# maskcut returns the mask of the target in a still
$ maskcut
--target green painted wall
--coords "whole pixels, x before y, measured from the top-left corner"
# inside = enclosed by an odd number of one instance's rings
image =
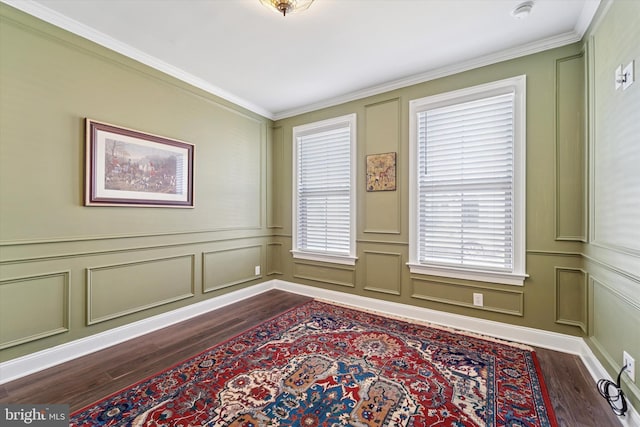
[[[267,276],[254,274],[255,265],[265,265],[271,232],[267,226],[267,140],[271,122],[266,119],[74,35],[0,4],[0,362],[174,309],[263,281]],[[83,207],[85,117],[195,144],[195,209],[103,207]]]
[[[588,61],[589,125],[589,217],[590,239],[585,248],[585,267],[589,277],[589,345],[614,378],[622,366],[622,354],[625,350],[636,360],[636,380],[634,384],[623,376],[625,393],[636,408],[640,408],[640,240],[640,170],[640,84],[638,80],[640,64],[640,2],[619,0],[610,4],[602,20],[586,41]],[[614,84],[614,71],[618,65],[625,65],[634,60],[636,80],[627,90],[616,90]]]
[[[584,59],[580,43],[477,69],[282,120],[276,122],[270,146],[278,188],[274,223],[282,226],[276,230],[281,268],[285,279],[330,289],[492,320],[580,336],[587,327],[586,275],[582,268],[581,244],[584,239],[585,196],[584,173]],[[408,206],[409,100],[485,83],[523,74],[527,77],[527,271],[530,276],[523,287],[415,275],[411,275],[405,264],[408,260]],[[355,112],[358,120],[357,145],[357,232],[358,260],[354,268],[294,260],[287,252],[291,246],[291,150],[292,126]],[[365,155],[397,151],[397,192],[365,192]],[[474,291],[484,293],[485,307],[476,309],[472,304]]]
[[[636,359],[636,371],[640,362],[640,253],[640,176],[637,169],[640,162],[640,81],[625,91],[614,89],[613,77],[616,66],[635,60],[637,77],[640,66],[640,2],[622,0],[602,3],[597,26],[589,32],[584,42],[473,70],[275,122],[269,149],[276,197],[272,204],[272,223],[276,225],[276,245],[269,247],[278,270],[285,279],[330,289],[508,323],[585,337],[596,355],[614,378],[622,365],[623,349]],[[408,105],[410,100],[522,74],[527,74],[527,272],[530,276],[522,287],[411,275],[405,264],[408,260]],[[357,236],[359,260],[353,268],[295,260],[287,253],[291,246],[291,139],[294,126],[355,112],[358,118],[358,165]],[[393,151],[398,153],[398,191],[369,193],[365,192],[365,155]],[[639,374],[635,383],[625,378],[624,387],[633,406],[640,406]],[[486,306],[480,309],[472,305],[472,293],[483,292]]]
[[[0,362],[194,303],[274,277],[350,293],[584,337],[613,375],[620,367],[623,348],[640,362],[640,252],[637,216],[640,200],[638,181],[640,82],[624,92],[613,90],[613,68],[634,59],[640,64],[639,1],[615,1],[583,44],[576,44],[485,67],[271,123],[261,117],[122,56],[0,4]],[[530,276],[523,287],[410,275],[406,264],[408,257],[408,106],[409,100],[523,74],[527,74],[527,271]],[[291,259],[291,127],[353,112],[358,113],[358,179],[357,220],[358,262],[354,268]],[[195,143],[195,209],[83,207],[84,117]],[[398,152],[398,191],[365,193],[365,155],[391,151]],[[637,384],[624,383],[636,408],[640,402]],[[472,307],[473,292],[484,293],[485,308]],[[254,265],[262,265],[263,276],[253,276]]]

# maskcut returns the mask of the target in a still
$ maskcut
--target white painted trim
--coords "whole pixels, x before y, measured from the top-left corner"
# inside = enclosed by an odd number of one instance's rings
[[[174,324],[231,304],[264,292],[273,288],[273,284],[269,281],[256,285],[165,313],[102,332],[21,357],[0,363],[0,384],[2,384],[65,362],[106,348]]]
[[[526,74],[469,87],[410,100],[409,105],[410,136],[409,134],[410,159],[409,172],[410,176],[409,191],[409,227],[410,233],[408,266],[413,273],[522,286],[526,277],[526,144]],[[514,194],[513,209],[514,230],[513,235],[513,271],[501,271],[477,268],[463,268],[453,265],[419,262],[419,234],[420,214],[418,205],[420,189],[418,184],[419,176],[420,142],[418,136],[418,114],[437,108],[505,94],[513,94],[513,126],[514,130],[513,143],[513,190]]]
[[[183,70],[135,48],[84,24],[81,23],[31,0],[2,0],[2,2],[51,24],[77,35],[162,72],[180,80],[267,118],[274,119],[272,112],[235,95],[205,80],[195,76]]]
[[[292,225],[292,250],[290,251],[294,258],[306,259],[327,262],[332,262],[347,265],[354,265],[357,259],[356,252],[356,188],[357,142],[357,113],[352,113],[340,116],[296,126],[292,128],[292,201],[291,205]],[[298,183],[300,139],[305,136],[332,130],[343,129],[349,127],[350,165],[349,177],[350,181],[349,208],[349,254],[344,255],[318,252],[309,252],[298,248]]]
[[[142,63],[249,110],[273,120],[278,120],[386,92],[504,61],[567,45],[581,40],[585,30],[584,26],[589,14],[591,2],[584,9],[575,30],[514,48],[476,58],[453,65],[444,67],[385,83],[299,107],[278,112],[273,112],[226,91],[204,80],[117,40],[107,35],[31,0],[2,0],[2,2],[51,24],[75,34]]]
[[[579,355],[582,361],[594,380],[594,385],[600,379],[605,379],[616,382],[614,378],[612,378],[594,354],[591,349],[583,339],[582,350]],[[628,410],[624,417],[617,417],[623,427],[640,427],[640,415],[636,409],[632,406],[627,399],[628,406]]]
[[[525,56],[560,47],[580,41],[583,36],[573,31],[562,34],[538,41],[455,64],[431,70],[401,79],[391,81],[346,94],[324,100],[301,107],[273,113],[272,120],[279,120],[364,98],[449,76],[474,69]]]
[[[354,256],[345,256],[330,254],[324,254],[314,253],[302,251],[297,251],[291,250],[290,252],[294,258],[323,262],[334,263],[346,265],[355,265],[358,258]]]
[[[596,15],[596,14],[602,0],[586,0],[583,5],[583,8],[574,28],[574,31],[582,38]]]
[[[614,2],[614,0],[601,0],[597,10],[594,16],[589,24],[585,33],[584,42],[585,42],[594,35],[605,18]]]
[[[448,277],[469,280],[520,286],[524,286],[524,280],[530,275],[526,274],[517,274],[509,272],[490,271],[486,270],[466,269],[434,265],[427,265],[411,263],[405,263],[409,268],[411,273],[444,277]]]
[[[507,324],[449,313],[371,298],[323,289],[279,280],[273,280],[273,288],[289,292],[333,301],[363,309],[406,318],[476,333],[492,337],[549,349],[579,356],[594,380],[594,387],[599,378],[613,380],[582,338],[538,329]],[[623,427],[640,427],[640,416],[633,406],[629,405],[629,409],[626,415],[618,418]]]
[[[409,319],[462,330],[497,338],[550,349],[567,353],[578,355],[582,354],[584,342],[582,338],[526,327],[519,326],[450,313],[398,303],[318,288],[275,279],[273,288],[297,294],[339,302],[354,307]]]
[[[585,365],[595,382],[600,378],[612,379],[582,338],[531,328],[512,325],[376,299],[303,285],[277,279],[262,283],[143,320],[2,363],[0,363],[0,385],[5,383],[117,344],[245,299],[272,289],[277,289],[306,296],[334,301],[358,308],[430,323],[437,325],[478,333],[493,337],[578,355]],[[626,416],[619,419],[623,427],[640,427],[640,414],[630,405]]]

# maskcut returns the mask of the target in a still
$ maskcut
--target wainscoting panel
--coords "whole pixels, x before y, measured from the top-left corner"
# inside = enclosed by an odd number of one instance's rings
[[[227,224],[231,227],[246,228],[261,228],[261,213],[263,209],[262,185],[263,173],[266,169],[262,157],[266,144],[261,136],[265,133],[264,124],[236,115],[231,115],[227,121],[227,126],[234,122],[234,127],[227,130],[222,140],[233,141],[233,143],[221,144],[216,145],[213,157],[222,161],[210,164],[213,170],[211,180],[203,187],[218,189],[220,196],[215,199],[216,206],[208,214],[223,224]]]
[[[6,348],[69,331],[69,291],[70,275],[69,271],[23,277],[0,281],[0,349]]]
[[[368,251],[364,251],[364,257],[363,281],[365,290],[387,294],[400,295],[402,287],[402,254],[389,252]]]
[[[268,243],[266,247],[266,275],[279,274],[283,274],[283,262],[282,258],[283,254],[283,244],[280,242],[274,242],[272,243]]]
[[[87,268],[87,323],[91,325],[168,303],[194,296],[194,270],[195,254],[187,255],[94,267]]]
[[[585,241],[586,237],[586,176],[584,138],[585,105],[584,96],[584,54],[580,54],[556,60],[556,216],[556,240]]]
[[[255,266],[261,266],[262,254],[262,245],[252,245],[250,246],[233,248],[203,253],[203,292],[210,292],[261,278],[263,274],[255,275]]]
[[[397,162],[400,158],[399,153],[400,130],[399,126],[400,120],[400,99],[393,99],[365,106],[365,155],[392,152],[397,152]],[[363,192],[365,205],[363,210],[364,222],[364,233],[395,234],[401,234],[401,209],[400,190],[394,191]],[[396,187],[398,183],[397,164],[396,166]],[[366,176],[366,168],[363,175]]]
[[[610,285],[609,280],[616,281],[622,281],[626,280],[620,277],[610,276],[605,273],[602,277],[589,274],[589,286],[592,297],[592,311],[590,319],[591,342],[604,357],[610,366],[610,372],[618,372],[622,367],[622,356],[624,350],[636,360],[636,379],[635,384],[623,375],[623,384],[627,386],[624,390],[631,403],[640,401],[640,377],[638,373],[638,360],[640,360],[640,333],[638,333],[638,325],[640,325],[640,305],[625,296],[614,286]]]
[[[587,318],[588,314],[587,309],[587,297],[588,293],[587,284],[587,273],[581,269],[556,267],[556,322],[562,324],[577,326],[581,328],[583,332],[587,333]]]
[[[621,357],[623,348],[632,354],[640,355],[640,335],[636,329],[640,322],[640,307],[636,305],[619,293],[612,287],[607,285],[603,280],[590,276],[589,283],[593,293],[593,336],[607,348],[613,349],[614,357]]]
[[[499,289],[477,285],[472,285],[443,281],[435,279],[412,276],[411,278],[413,289],[412,297],[419,299],[489,311],[518,316],[524,316],[524,294],[523,290],[519,288],[509,289]],[[481,307],[473,305],[473,293],[479,293],[483,294],[483,301],[484,305]]]
[[[355,269],[353,268],[334,265],[324,265],[301,262],[294,262],[294,267],[293,277],[299,279],[303,279],[335,285],[347,287],[355,287]]]
[[[276,127],[272,129],[272,137],[268,146],[267,153],[267,227],[270,228],[282,228],[283,212],[283,196],[273,189],[282,188],[284,185],[284,175],[286,168],[284,157],[284,140],[282,127]]]

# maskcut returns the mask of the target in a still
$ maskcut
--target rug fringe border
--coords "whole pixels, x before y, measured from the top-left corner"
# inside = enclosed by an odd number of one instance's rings
[[[407,323],[422,325],[452,333],[458,334],[491,342],[508,346],[535,353],[535,349],[527,344],[520,343],[501,339],[478,333],[456,328],[448,327],[427,321],[414,318],[371,309],[364,308],[359,306],[338,302],[318,297],[313,300],[327,304],[364,312],[377,315],[391,319],[403,321]]]

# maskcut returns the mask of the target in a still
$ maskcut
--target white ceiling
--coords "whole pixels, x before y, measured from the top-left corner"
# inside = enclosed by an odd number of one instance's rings
[[[308,10],[284,17],[269,10],[257,0],[1,0],[6,3],[170,74],[267,117],[276,119],[503,60],[579,41],[596,13],[600,0],[536,0],[531,15],[523,20],[512,18],[511,11],[525,0],[316,0]]]

